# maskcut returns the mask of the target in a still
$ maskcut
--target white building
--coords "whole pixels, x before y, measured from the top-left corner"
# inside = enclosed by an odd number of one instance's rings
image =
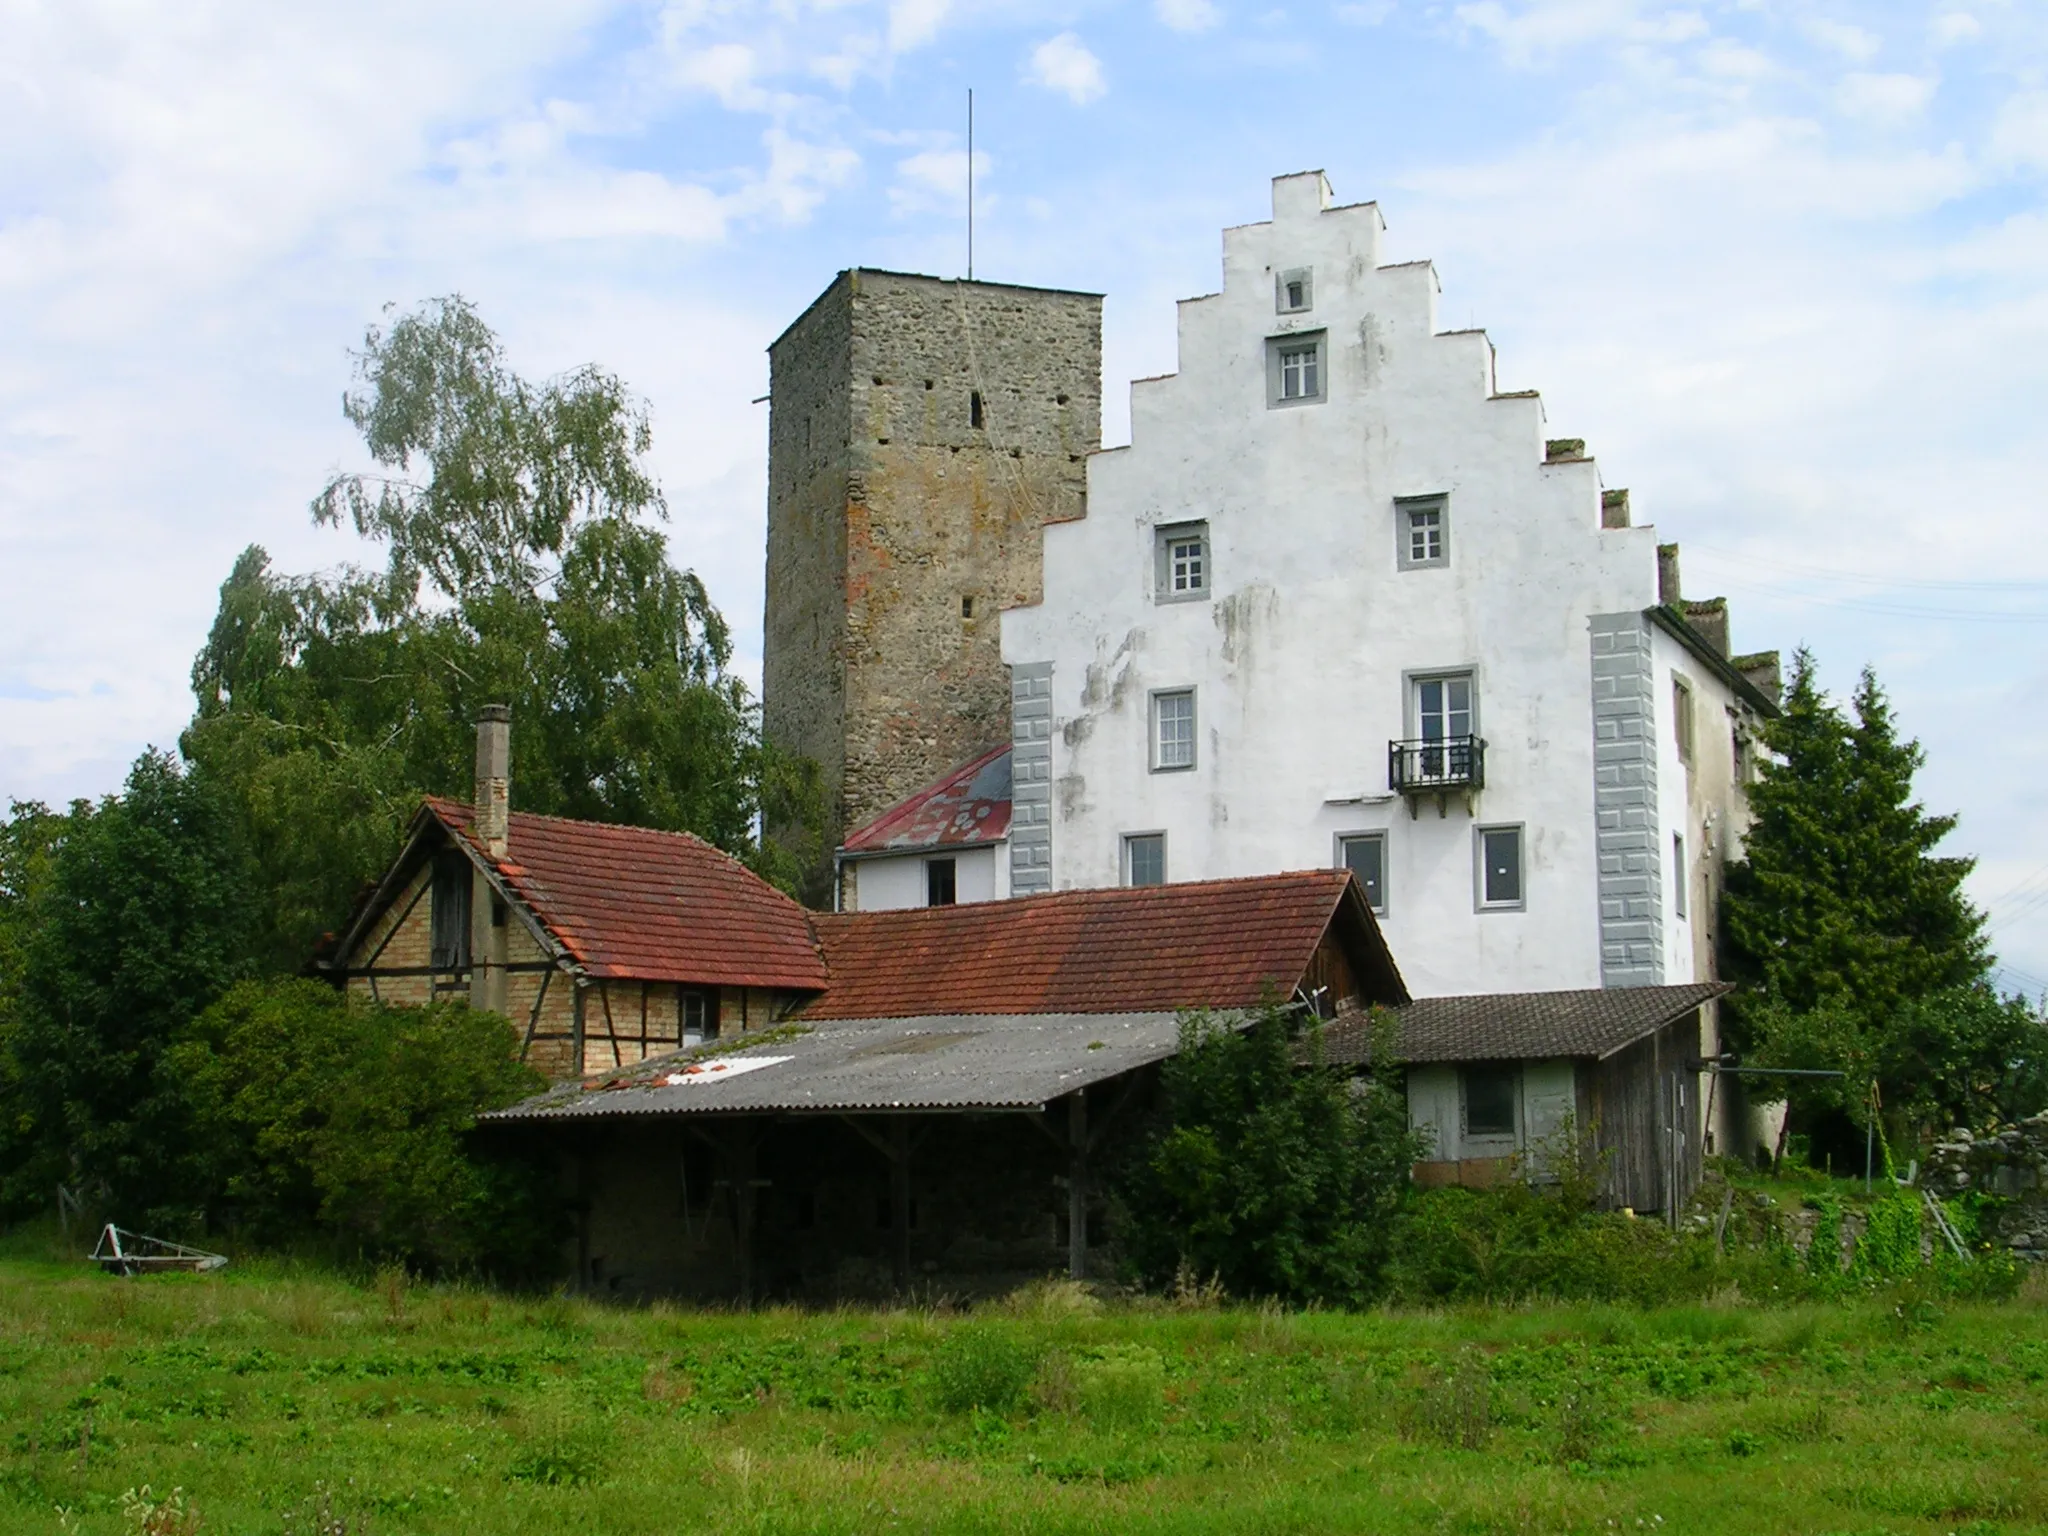
[[[1347,863],[1360,873],[1412,991],[1421,996],[1691,982],[1712,975],[1709,935],[1720,864],[1742,831],[1749,739],[1774,701],[1725,654],[1725,607],[1680,602],[1675,552],[1629,521],[1627,493],[1607,491],[1579,441],[1546,441],[1542,404],[1533,393],[1500,394],[1485,333],[1437,329],[1437,277],[1429,263],[1383,264],[1377,206],[1334,207],[1320,172],[1275,179],[1272,221],[1224,232],[1224,290],[1180,305],[1180,372],[1132,386],[1132,443],[1090,459],[1086,517],[1045,529],[1043,602],[1001,616],[1015,702],[1012,892],[1197,879]],[[1776,658],[1744,659],[1761,678]]]

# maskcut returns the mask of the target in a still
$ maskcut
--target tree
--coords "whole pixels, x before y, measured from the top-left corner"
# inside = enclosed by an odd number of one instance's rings
[[[260,547],[244,551],[222,588],[218,616],[192,673],[199,708],[182,746],[236,794],[272,914],[264,942],[269,965],[291,968],[388,857],[422,793],[469,794],[476,709],[492,701],[514,706],[515,801],[524,810],[692,831],[791,884],[809,850],[759,840],[760,823],[816,827],[822,820],[814,771],[767,748],[746,686],[730,672],[730,633],[697,576],[669,564],[663,498],[643,461],[651,439],[647,414],[616,377],[590,366],[537,385],[509,370],[496,337],[466,302],[451,297],[369,331],[345,405],[379,472],[336,475],[312,504],[316,521],[344,523],[385,549],[386,568],[298,578],[276,575]]]
[[[1764,728],[1768,756],[1749,795],[1753,815],[1743,861],[1730,867],[1723,909],[1729,971],[1747,984],[1731,1012],[1732,1033],[1770,1065],[1844,1069],[1849,1084],[1803,1083],[1789,1091],[1796,1112],[1810,1117],[1834,1110],[1860,1117],[1874,1077],[1887,1105],[1912,1100],[1916,1084],[1902,1073],[1911,1055],[1885,1046],[1907,1011],[1950,990],[1980,984],[1988,962],[1981,917],[1961,891],[1973,861],[1935,853],[1957,818],[1930,814],[1913,797],[1913,778],[1925,758],[1917,742],[1900,739],[1888,700],[1870,669],[1862,672],[1848,719],[1818,687],[1812,656],[1802,649],[1794,659],[1782,715]]]
[[[162,1055],[179,1028],[248,970],[253,924],[251,871],[233,811],[214,785],[165,754],[149,752],[135,763],[121,796],[73,806],[21,913],[20,974],[6,1046],[14,1147],[7,1179],[9,1204],[44,1203],[58,1180],[79,1182],[110,1199],[123,1219],[138,1223],[179,1200],[169,1156],[182,1134],[179,1102],[157,1073]]]
[[[1370,1295],[1385,1257],[1388,1226],[1403,1197],[1416,1151],[1396,1067],[1383,1051],[1370,1078],[1353,1079],[1321,1065],[1319,1022],[1302,1023],[1297,1010],[1268,1004],[1244,1028],[1200,1014],[1182,1020],[1180,1051],[1162,1068],[1163,1109],[1119,1179],[1135,1261],[1146,1280],[1158,1285],[1185,1273],[1218,1281],[1233,1295],[1356,1304]]]
[[[539,1091],[546,1080],[515,1058],[513,1028],[504,1018],[445,1001],[420,1008],[379,1007],[352,999],[321,982],[290,980],[239,984],[182,1029],[163,1063],[187,1103],[191,1128],[183,1179],[216,1225],[231,1223],[245,1238],[271,1245],[314,1243],[344,1257],[395,1260],[435,1272],[481,1266],[520,1274],[545,1266],[554,1243],[548,1169],[515,1154],[494,1155],[478,1143],[476,1117]]]

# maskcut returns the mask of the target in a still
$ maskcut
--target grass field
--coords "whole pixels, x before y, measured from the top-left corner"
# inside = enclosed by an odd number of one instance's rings
[[[1104,1306],[1056,1284],[962,1315],[941,1309],[721,1314],[336,1279],[249,1264],[209,1277],[101,1278],[16,1245],[0,1265],[0,1531],[107,1532],[966,1532],[1964,1532],[2048,1531],[2048,1290],[2040,1276],[2006,1306],[1950,1306],[1905,1293],[1840,1307],[1544,1308],[1346,1315],[1206,1307]]]

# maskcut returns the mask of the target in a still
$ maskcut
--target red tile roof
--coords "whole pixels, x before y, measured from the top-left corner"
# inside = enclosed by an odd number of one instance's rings
[[[824,989],[828,977],[804,908],[763,881],[732,857],[692,835],[513,812],[510,816],[507,857],[493,866],[506,885],[586,972],[595,977],[812,991]],[[451,799],[430,797],[426,810],[489,862],[469,832],[474,807]]]
[[[1269,986],[1285,997],[1299,984],[1324,935],[1338,918],[1352,878],[1346,870],[1315,871],[1151,887],[1069,891],[1004,901],[918,909],[813,916],[833,978],[828,992],[805,1008],[806,1020],[973,1014],[1139,1012],[1255,1005]],[[1364,914],[1351,941],[1362,984],[1377,1002],[1406,1001],[1405,989],[1360,900],[1353,915]]]
[[[998,841],[1008,834],[1012,808],[1011,750],[1007,743],[981,755],[847,835],[843,847],[850,854]]]

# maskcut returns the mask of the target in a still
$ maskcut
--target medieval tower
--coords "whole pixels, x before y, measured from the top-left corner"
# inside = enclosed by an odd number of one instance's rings
[[[763,701],[767,740],[820,764],[826,797],[828,851],[847,831],[1010,735],[1010,691],[1000,653],[1000,610],[1041,599],[1043,526],[1085,514],[1086,460],[1100,440],[1101,296],[1091,294],[854,269],[843,272],[772,345]]]

